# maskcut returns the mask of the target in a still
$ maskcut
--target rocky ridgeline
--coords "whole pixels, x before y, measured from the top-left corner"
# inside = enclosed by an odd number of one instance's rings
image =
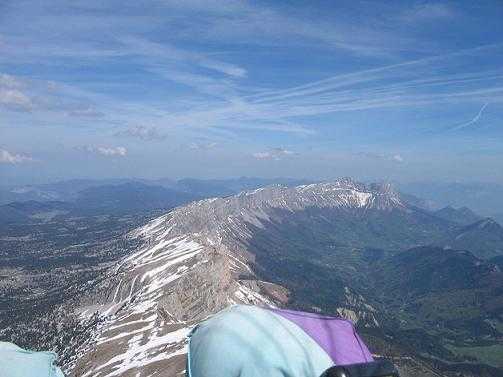
[[[332,183],[316,184],[291,188],[273,186],[225,198],[202,200],[174,210],[131,232],[127,237],[140,240],[141,246],[133,250],[124,250],[125,256],[117,265],[112,267],[99,283],[82,298],[78,310],[83,321],[93,316],[100,319],[78,350],[77,355],[64,367],[71,376],[149,376],[154,375],[173,376],[181,373],[185,368],[186,336],[194,325],[205,318],[229,305],[237,303],[276,306],[287,304],[289,292],[283,287],[260,280],[253,271],[254,256],[247,250],[246,241],[251,235],[251,227],[262,227],[275,216],[277,210],[300,211],[310,207],[346,209],[352,211],[406,209],[398,195],[387,185],[362,185],[347,178]],[[356,321],[363,315],[369,323],[377,324],[372,308],[359,300],[348,288],[346,293],[348,306],[340,308],[339,313]]]

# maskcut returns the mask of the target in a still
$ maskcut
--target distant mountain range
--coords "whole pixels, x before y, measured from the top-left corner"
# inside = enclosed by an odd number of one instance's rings
[[[451,206],[447,206],[433,212],[436,216],[455,223],[462,225],[468,225],[476,222],[482,219],[482,217],[478,215],[470,209],[466,207],[455,208]]]
[[[124,184],[142,184],[148,186],[157,186],[191,195],[195,198],[219,197],[233,195],[245,190],[249,190],[274,184],[293,186],[315,182],[303,179],[242,177],[227,179],[197,179],[189,178],[178,180],[174,180],[167,178],[153,180],[128,178],[120,179],[77,179],[44,184],[17,186],[0,186],[0,205],[18,201],[73,201],[77,199],[82,191],[99,186],[120,186]],[[466,207],[485,217],[491,217],[498,221],[503,223],[503,185],[491,183],[450,183],[428,182],[405,183],[399,183],[395,185],[403,197],[410,203],[429,210],[435,210],[451,206],[455,208]]]
[[[121,215],[139,212],[144,213],[154,210],[167,210],[197,200],[210,197],[222,197],[271,184],[295,185],[304,183],[304,181],[280,178],[276,179],[244,178],[224,180],[208,180],[186,179],[175,181],[165,179],[153,181],[120,179],[114,180],[73,180],[50,184],[0,189],[0,225],[15,223],[29,223],[82,216],[113,215]]]
[[[0,186],[0,205],[18,201],[74,201],[81,197],[83,192],[102,186],[109,187],[105,190],[111,190],[116,187],[123,192],[129,186],[134,189],[142,188],[146,190],[145,186],[160,187],[182,193],[189,194],[195,197],[212,197],[233,195],[245,190],[249,190],[273,184],[280,184],[288,186],[294,186],[310,182],[306,180],[283,178],[256,178],[242,177],[233,179],[182,179],[178,181],[164,178],[155,180],[139,179],[77,179],[45,184],[18,186]]]
[[[152,210],[167,210],[200,198],[191,194],[177,191],[159,186],[152,186],[139,183],[125,183],[117,185],[107,185],[90,187],[82,190],[70,201],[39,201],[33,200],[12,202],[0,206],[0,225],[13,224],[26,224],[65,219],[74,217],[108,215],[122,215],[136,212],[145,213]]]
[[[397,184],[398,189],[403,192],[414,195],[425,200],[432,210],[447,206],[460,207],[467,207],[484,216],[492,217],[498,221],[503,222],[503,185],[494,183],[464,183],[456,182],[452,183],[430,182],[414,182],[416,183]]]

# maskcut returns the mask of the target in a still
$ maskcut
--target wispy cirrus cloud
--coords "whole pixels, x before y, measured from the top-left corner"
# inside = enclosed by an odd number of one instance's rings
[[[434,20],[444,19],[454,17],[456,14],[455,10],[447,3],[437,2],[427,2],[423,3],[417,4],[410,9],[408,9],[402,13],[401,18],[409,22],[413,21]]]
[[[165,65],[169,61],[187,64],[193,64],[229,76],[237,78],[245,77],[247,73],[246,69],[234,64],[212,58],[202,53],[179,48],[167,42],[159,43],[132,35],[119,38],[119,40],[122,45],[118,51],[121,55],[144,56],[155,60],[143,61],[147,66],[151,64],[158,65],[158,64]]]
[[[164,119],[170,124],[181,124],[198,127],[231,127],[235,130],[246,128],[249,123],[255,128],[270,129],[287,132],[301,133],[310,129],[306,122],[296,122],[296,118],[307,119],[318,116],[346,112],[392,108],[406,108],[422,107],[440,104],[459,104],[480,101],[503,102],[503,69],[496,67],[477,69],[480,59],[498,56],[503,57],[503,44],[495,44],[422,59],[413,60],[335,76],[301,85],[277,90],[268,90],[235,97],[229,102],[218,102],[214,105],[206,103],[201,106],[192,106],[190,111],[167,114]],[[457,67],[456,73],[437,73],[452,70]]]
[[[114,117],[120,122],[133,118],[143,122],[149,122],[176,127],[203,129],[208,127],[226,129],[236,133],[249,129],[258,129],[302,135],[314,134],[316,130],[310,126],[308,118],[345,112],[391,108],[410,108],[441,103],[458,104],[477,101],[498,103],[503,101],[503,69],[487,68],[475,69],[477,61],[486,57],[503,55],[503,44],[497,44],[426,58],[397,63],[375,68],[337,75],[325,79],[287,88],[267,90],[246,87],[240,88],[231,82],[201,75],[163,71],[169,78],[200,89],[209,96],[196,100],[186,109],[173,111],[168,107],[133,106],[111,99],[115,112]],[[66,86],[63,91],[58,86],[49,90],[43,103],[30,99],[31,109],[61,110],[76,118],[104,118],[105,110],[88,103],[102,103],[103,99],[88,92],[82,94],[69,92]],[[156,139],[159,135],[139,125],[116,135],[149,139]],[[44,96],[44,90],[35,87],[36,99]],[[460,68],[454,73],[439,73],[456,66]],[[158,134],[162,135],[160,126]]]
[[[288,37],[289,43],[306,43],[314,40],[325,43],[331,38],[334,47],[349,50],[367,49],[367,53],[383,45],[381,52],[387,53],[387,49],[417,45],[396,40],[388,31],[359,29],[355,34],[354,23],[315,22],[309,17],[299,20],[296,14],[243,2],[232,4],[204,4],[164,2],[152,13],[127,20],[134,26],[128,34],[109,33],[110,25],[121,28],[123,21],[107,14],[106,21],[99,18],[87,23],[77,17],[75,30],[68,29],[69,36],[78,31],[82,35],[93,30],[94,40],[86,41],[76,38],[76,42],[51,49],[42,48],[31,53],[48,56],[57,64],[61,59],[79,61],[86,56],[115,64],[126,57],[136,68],[158,76],[163,80],[178,83],[195,89],[203,96],[186,110],[173,110],[168,106],[158,106],[154,109],[145,108],[135,114],[131,106],[115,99],[116,119],[134,117],[146,123],[154,112],[170,127],[225,128],[238,132],[242,129],[258,129],[306,135],[316,133],[307,121],[298,119],[343,112],[402,107],[424,106],[441,102],[458,103],[493,98],[498,102],[503,96],[503,72],[486,70],[471,71],[469,63],[459,72],[448,74],[434,73],[449,71],[446,67],[456,66],[456,61],[491,53],[501,53],[501,48],[471,49],[429,58],[411,60],[334,76],[300,85],[269,90],[240,83],[249,76],[247,68],[220,58],[219,51],[209,53],[188,43],[182,44],[188,37],[188,21],[195,17],[202,22],[200,29],[195,22],[190,22],[190,32],[214,43],[231,42],[239,37],[250,38],[259,46],[263,39],[271,43]],[[97,106],[87,106],[66,99],[65,93],[61,93],[62,100],[52,102],[49,96],[46,102],[53,103],[52,107],[72,107],[65,112],[76,118],[104,118],[106,111]],[[158,26],[158,16],[162,14],[171,19],[174,8],[180,27],[171,31],[172,38],[150,39],[140,32]],[[439,15],[449,12],[442,7],[426,3],[413,9],[417,16],[426,14]],[[23,103],[25,108],[38,106],[30,96],[26,98],[9,93],[4,95],[5,101]],[[108,7],[92,2],[83,10],[96,9],[102,12]],[[81,101],[96,103],[102,102],[92,97]],[[6,47],[7,55],[18,51]],[[41,22],[38,16],[35,25]],[[299,34],[299,39],[290,37]]]
[[[278,8],[245,1],[236,2],[231,6],[225,3],[221,4],[213,2],[202,2],[196,6],[190,2],[186,4],[174,6],[173,2],[165,2],[167,9],[174,7],[176,12],[182,12],[189,19],[196,18],[202,22],[189,25],[183,25],[173,33],[180,38],[195,38],[211,42],[240,43],[264,46],[282,46],[287,38],[289,44],[297,46],[313,46],[340,50],[350,54],[369,56],[389,56],[405,51],[426,49],[426,46],[420,41],[389,30],[389,24],[386,28],[381,26],[377,17],[372,22],[355,24],[351,21],[350,10],[341,7],[337,13],[333,13],[333,17],[327,17],[318,13],[311,13],[311,7],[282,7]]]
[[[11,164],[19,164],[29,162],[33,162],[34,160],[32,157],[26,154],[18,153],[13,153],[8,151],[4,149],[0,149],[0,163]]]
[[[125,2],[119,15],[115,6],[95,1],[69,7],[63,2],[56,1],[51,6],[43,7],[34,3],[20,3],[8,8],[10,21],[0,33],[2,40],[0,62],[28,62],[35,61],[54,66],[79,66],[96,62],[117,63],[125,58],[140,69],[159,74],[166,80],[170,80],[194,87],[206,94],[221,95],[223,90],[239,94],[240,90],[232,81],[247,78],[248,68],[224,59],[226,51],[208,51],[191,43],[195,39],[214,44],[245,43],[260,47],[271,44],[281,46],[285,43],[296,45],[317,45],[324,48],[331,47],[358,54],[371,55],[388,55],[402,49],[418,48],[420,42],[411,40],[383,28],[364,26],[372,24],[359,23],[355,33],[355,24],[342,17],[335,20],[320,19],[319,15],[297,14],[296,9],[278,9],[245,1],[233,2],[175,2],[167,1],[144,8],[133,2]],[[21,14],[25,27],[15,33],[9,33],[9,26],[15,27]],[[155,35],[155,30],[160,28],[168,38],[145,37]],[[58,10],[58,18],[51,12],[52,6]],[[89,17],[90,10],[94,11],[94,17]],[[49,27],[57,23],[58,28]],[[81,36],[93,35],[88,39]],[[68,22],[59,22],[63,18]]]

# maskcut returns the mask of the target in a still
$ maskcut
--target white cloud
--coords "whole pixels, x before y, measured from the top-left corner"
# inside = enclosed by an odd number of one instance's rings
[[[19,110],[29,111],[33,108],[33,104],[31,99],[25,94],[21,91],[16,89],[4,89],[0,87],[0,105],[2,105],[12,109]]]
[[[77,148],[83,150],[89,153],[93,153],[105,156],[114,156],[123,157],[127,155],[127,150],[125,147],[121,146],[114,147],[106,146],[85,146]]]
[[[391,157],[391,158],[393,161],[400,162],[404,162],[404,158],[399,154],[396,154]]]
[[[97,147],[97,152],[102,155],[109,156],[126,156],[128,150],[124,147]]]
[[[276,160],[276,161],[280,160],[285,157],[290,156],[295,154],[294,152],[286,149],[280,148],[274,148],[268,151],[258,152],[257,152],[252,155],[255,159],[262,160]]]
[[[138,126],[134,126],[127,129],[116,132],[114,135],[120,137],[127,137],[136,138],[147,141],[162,140],[166,139],[166,135],[160,133],[156,127],[149,126],[139,125]]]
[[[205,59],[198,64],[204,67],[210,69],[223,73],[230,76],[241,78],[246,76],[247,72],[245,69],[235,65],[209,59]]]
[[[257,152],[253,154],[253,157],[257,159],[270,159],[272,157],[272,153],[270,152]]]
[[[25,93],[24,88],[23,82],[15,77],[10,75],[4,74],[0,74],[0,105],[9,109],[15,110],[30,111],[33,107],[33,102],[31,98]]]
[[[405,160],[401,154],[376,153],[374,152],[360,152],[355,154],[358,156],[363,157],[367,159],[376,160],[390,161],[394,162],[401,163],[405,162]]]
[[[49,113],[58,113],[73,117],[98,118],[104,117],[105,114],[99,111],[92,106],[88,97],[93,96],[98,102],[100,98],[94,94],[90,94],[69,85],[52,81],[46,80],[27,78],[0,73],[0,108],[5,108],[9,110],[31,112],[38,111],[37,116],[42,112]]]
[[[217,143],[216,142],[198,143],[194,143],[196,142],[189,144],[189,148],[193,150],[207,150],[214,149],[217,145]]]
[[[92,107],[88,106],[80,109],[76,109],[68,111],[67,114],[69,116],[89,118],[101,118],[105,116],[105,114],[104,113],[97,110]]]
[[[15,154],[3,149],[0,149],[0,163],[15,164],[17,164],[26,162],[30,162],[34,161],[32,157],[24,154]]]
[[[0,74],[0,87],[9,88],[18,88],[22,87],[22,83],[17,79],[13,76],[6,74]]]

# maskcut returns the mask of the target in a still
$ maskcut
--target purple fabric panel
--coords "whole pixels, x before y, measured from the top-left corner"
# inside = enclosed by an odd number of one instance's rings
[[[332,359],[335,365],[343,365],[373,361],[372,355],[357,333],[351,321],[310,313],[279,309],[270,309],[271,311],[293,322],[301,328],[319,344]]]

